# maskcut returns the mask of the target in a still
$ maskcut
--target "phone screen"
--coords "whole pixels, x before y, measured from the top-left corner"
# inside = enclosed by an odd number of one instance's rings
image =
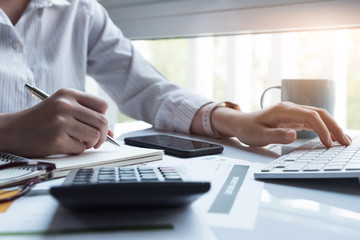
[[[185,157],[189,157],[220,153],[223,151],[223,147],[221,145],[200,141],[188,139],[168,135],[158,134],[157,135],[153,135],[134,137],[125,138],[125,143],[131,145],[135,146],[152,148],[163,149],[167,154]]]

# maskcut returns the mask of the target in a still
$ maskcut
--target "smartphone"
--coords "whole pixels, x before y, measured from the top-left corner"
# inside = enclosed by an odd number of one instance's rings
[[[161,149],[165,151],[165,154],[186,158],[206,155],[222,153],[223,149],[223,146],[206,142],[194,140],[162,134],[157,134],[155,135],[148,135],[144,136],[128,137],[124,139],[124,142],[129,145],[148,148]]]

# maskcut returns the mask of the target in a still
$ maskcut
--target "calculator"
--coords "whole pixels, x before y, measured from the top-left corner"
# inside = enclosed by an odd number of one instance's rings
[[[187,205],[196,200],[210,189],[210,182],[202,181],[186,181],[181,177],[176,168],[170,167],[128,166],[124,167],[98,168],[88,168],[72,170],[66,178],[61,186],[55,186],[50,189],[50,194],[56,198],[62,206],[72,210],[91,209],[112,209],[116,208],[120,209],[139,208],[170,207],[174,207]]]

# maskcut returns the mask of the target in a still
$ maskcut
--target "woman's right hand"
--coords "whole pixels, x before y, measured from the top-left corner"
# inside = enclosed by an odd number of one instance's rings
[[[4,114],[0,114],[0,150],[27,157],[40,157],[58,154],[79,154],[92,147],[97,148],[105,141],[108,133],[112,134],[108,129],[108,124],[105,115],[108,105],[104,99],[86,93],[71,89],[61,89],[51,96],[38,104],[30,108],[20,112]]]

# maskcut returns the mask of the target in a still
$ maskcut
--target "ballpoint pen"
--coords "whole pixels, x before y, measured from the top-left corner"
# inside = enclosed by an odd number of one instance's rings
[[[49,95],[48,94],[33,86],[29,84],[25,84],[25,86],[24,86],[26,90],[30,91],[30,92],[32,95],[40,100],[43,100],[49,97]],[[115,145],[120,147],[120,144],[115,141],[111,136],[107,135],[107,137],[106,141],[107,141]]]

